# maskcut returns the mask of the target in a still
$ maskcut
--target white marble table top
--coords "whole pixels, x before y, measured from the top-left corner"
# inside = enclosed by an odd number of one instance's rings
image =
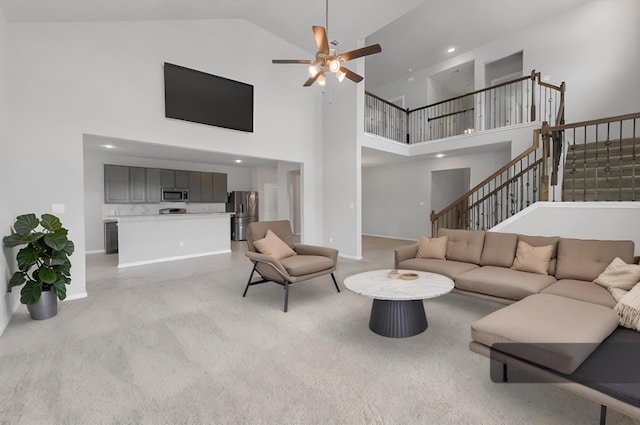
[[[392,279],[388,277],[389,269],[385,270],[379,270],[360,273],[346,278],[344,282],[345,287],[355,293],[372,298],[382,300],[414,300],[432,298],[443,295],[450,292],[454,288],[454,284],[452,280],[445,276],[433,273],[409,270],[398,270],[399,273],[415,273],[420,276],[415,280]]]

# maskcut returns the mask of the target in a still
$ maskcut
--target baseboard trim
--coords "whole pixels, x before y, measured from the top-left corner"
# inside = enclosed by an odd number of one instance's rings
[[[340,257],[353,260],[361,260],[364,258],[361,256],[354,256],[342,254],[339,254],[339,258]]]
[[[402,237],[393,236],[377,234],[366,233],[362,233],[362,236],[367,236],[384,238],[388,239],[403,240],[415,242],[417,242],[417,239],[413,239]]]
[[[82,292],[82,293],[71,295],[64,299],[66,300],[63,301],[68,301],[80,299],[88,297],[88,293],[86,292]]]
[[[133,262],[125,263],[118,264],[117,268],[123,268],[144,265],[173,261],[206,256],[222,254],[227,253],[231,253],[231,249],[224,250],[193,254],[180,256],[168,257],[150,260],[146,260]]]
[[[107,252],[103,249],[101,249],[97,250],[85,251],[85,254],[104,254]]]

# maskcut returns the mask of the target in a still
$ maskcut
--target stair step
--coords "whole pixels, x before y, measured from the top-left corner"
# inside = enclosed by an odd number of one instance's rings
[[[570,144],[568,148],[569,152],[573,149],[580,150],[588,150],[606,148],[606,140],[602,140],[598,141],[594,141],[586,143],[582,143]],[[624,146],[622,147],[639,146],[640,144],[640,136],[635,138],[622,138],[624,139],[612,138],[610,141],[610,147],[617,147]]]
[[[571,189],[572,188],[579,189],[586,188],[590,189],[593,188],[604,189],[608,188],[612,189],[620,187],[625,188],[640,188],[640,176],[633,177],[629,176],[622,177],[616,176],[600,176],[597,178],[593,177],[583,178],[565,178],[563,181],[563,187]]]
[[[596,189],[589,189],[571,190],[565,187],[563,191],[563,201],[633,201],[640,200],[640,188],[632,189],[631,188],[613,189],[600,188]]]
[[[614,165],[610,166],[607,173],[607,166],[589,167],[586,168],[582,167],[576,167],[576,169],[569,168],[565,168],[564,173],[564,179],[570,179],[574,178],[578,179],[583,178],[607,177],[607,175],[614,178],[621,177],[625,177],[640,176],[640,163],[635,165],[631,164],[621,166]]]
[[[620,156],[612,155],[607,160],[607,156],[601,157],[592,157],[575,159],[570,156],[564,159],[567,169],[580,168],[584,168],[585,164],[587,168],[594,167],[618,166],[631,165],[640,162],[640,152],[636,155],[625,155],[621,157]]]
[[[583,149],[579,146],[574,149],[569,149],[566,154],[567,161],[576,160],[581,160],[584,158],[607,158],[608,155],[611,158],[629,157],[634,155],[640,155],[640,144],[636,146],[623,146],[623,147],[611,145],[608,150],[605,146],[601,146],[597,149]]]

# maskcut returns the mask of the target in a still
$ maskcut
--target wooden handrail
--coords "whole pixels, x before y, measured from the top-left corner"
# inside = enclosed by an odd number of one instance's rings
[[[454,112],[449,113],[434,117],[428,118],[427,117],[427,121],[431,121],[433,120],[440,119],[459,114],[464,113],[469,111],[473,111],[476,109],[472,107],[473,108],[469,108]]]
[[[439,105],[445,103],[460,99],[497,88],[518,82],[528,80],[534,78],[531,76],[537,76],[539,79],[540,73],[538,72],[532,71],[532,75],[520,77],[512,80],[481,89],[458,96],[441,101],[421,107],[413,109],[407,109],[407,112],[411,113],[419,110]]]
[[[539,141],[541,130],[535,129],[533,137],[533,145],[513,159],[484,180],[465,193],[454,201],[447,207],[439,212],[431,214],[431,221],[433,222],[455,208],[460,203],[464,201],[475,192],[477,191],[516,164],[516,163],[525,158],[530,154],[537,150],[539,146]],[[544,168],[545,157],[543,153],[543,166]]]
[[[549,127],[549,131],[557,131],[572,128],[584,127],[588,126],[608,123],[616,121],[621,121],[640,118],[640,112],[635,113],[627,114],[605,118],[598,119],[560,125]]]
[[[386,104],[403,112],[408,112],[408,110],[398,106],[368,91],[365,91],[365,94],[370,96]]]

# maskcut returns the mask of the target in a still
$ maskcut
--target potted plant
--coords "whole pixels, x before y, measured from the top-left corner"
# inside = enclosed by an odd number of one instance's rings
[[[18,215],[13,228],[12,234],[3,238],[4,245],[10,248],[27,245],[19,250],[16,256],[18,270],[14,273],[9,282],[8,291],[15,287],[23,285],[20,299],[21,303],[26,304],[32,319],[40,320],[55,316],[57,312],[57,299],[62,300],[66,299],[66,287],[71,281],[70,274],[71,264],[69,257],[74,251],[74,243],[67,238],[68,230],[63,227],[61,221],[56,216],[49,214],[42,214],[39,220],[35,214]]]

